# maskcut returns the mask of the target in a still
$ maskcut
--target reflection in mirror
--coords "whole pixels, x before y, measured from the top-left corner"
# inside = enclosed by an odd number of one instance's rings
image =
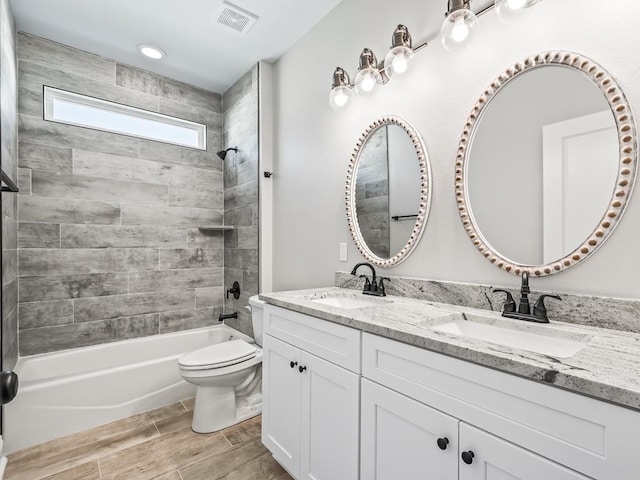
[[[356,177],[356,213],[363,240],[375,255],[382,258],[390,258],[391,252],[398,253],[409,237],[414,224],[420,199],[420,170],[416,154],[410,139],[403,129],[396,125],[384,125],[375,130],[362,149]]]
[[[554,52],[532,57],[508,70],[487,89],[470,116],[459,148],[456,185],[460,214],[467,231],[480,250],[495,264],[518,275],[523,268],[536,276],[554,273],[581,261],[598,247],[614,227],[623,211],[635,177],[635,131],[628,106],[621,91],[610,76],[596,64],[582,56],[564,52]]]
[[[421,236],[428,211],[430,195],[430,173],[424,146],[416,131],[400,118],[389,116],[374,122],[361,137],[350,164],[347,186],[347,213],[350,229],[357,246],[366,259],[379,266],[390,266],[403,260],[411,251]]]

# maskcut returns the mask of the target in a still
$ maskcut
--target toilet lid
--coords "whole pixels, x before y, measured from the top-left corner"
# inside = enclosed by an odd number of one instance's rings
[[[179,366],[189,369],[218,368],[239,363],[250,359],[256,356],[257,352],[256,347],[243,340],[233,340],[202,348],[185,355],[179,359]]]

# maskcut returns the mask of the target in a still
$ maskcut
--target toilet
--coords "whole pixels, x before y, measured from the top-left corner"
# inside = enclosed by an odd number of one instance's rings
[[[262,349],[262,319],[264,302],[254,296],[249,299],[252,316],[255,344],[239,339],[227,341],[202,348],[182,356],[178,361],[180,373],[184,380],[196,386],[196,397],[191,428],[198,433],[211,433],[233,425],[261,413]]]

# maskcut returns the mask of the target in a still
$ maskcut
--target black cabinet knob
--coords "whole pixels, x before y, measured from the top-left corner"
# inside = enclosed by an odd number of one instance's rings
[[[446,450],[449,443],[449,442],[448,438],[444,437],[437,439],[437,443],[438,447],[442,450]]]
[[[473,451],[465,451],[461,453],[462,460],[463,460],[465,464],[471,464],[473,461],[474,456],[475,456]]]
[[[291,361],[290,364],[290,366],[293,370],[297,364],[297,362]]]
[[[304,372],[307,368],[306,366],[299,366],[298,369],[300,373]]]

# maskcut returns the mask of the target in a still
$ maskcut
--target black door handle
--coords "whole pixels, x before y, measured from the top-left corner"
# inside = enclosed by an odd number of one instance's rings
[[[7,370],[0,373],[0,403],[3,405],[8,403],[12,401],[15,397],[17,395],[19,383],[17,374],[14,371]]]
[[[470,451],[466,451],[462,452],[461,457],[465,464],[471,464],[473,461],[474,455],[475,457],[474,452],[469,450]]]
[[[299,366],[298,369],[300,373],[303,373],[306,369],[307,371],[307,367],[305,366]]]
[[[297,362],[291,361],[290,363],[290,367],[293,369],[297,364]]]

